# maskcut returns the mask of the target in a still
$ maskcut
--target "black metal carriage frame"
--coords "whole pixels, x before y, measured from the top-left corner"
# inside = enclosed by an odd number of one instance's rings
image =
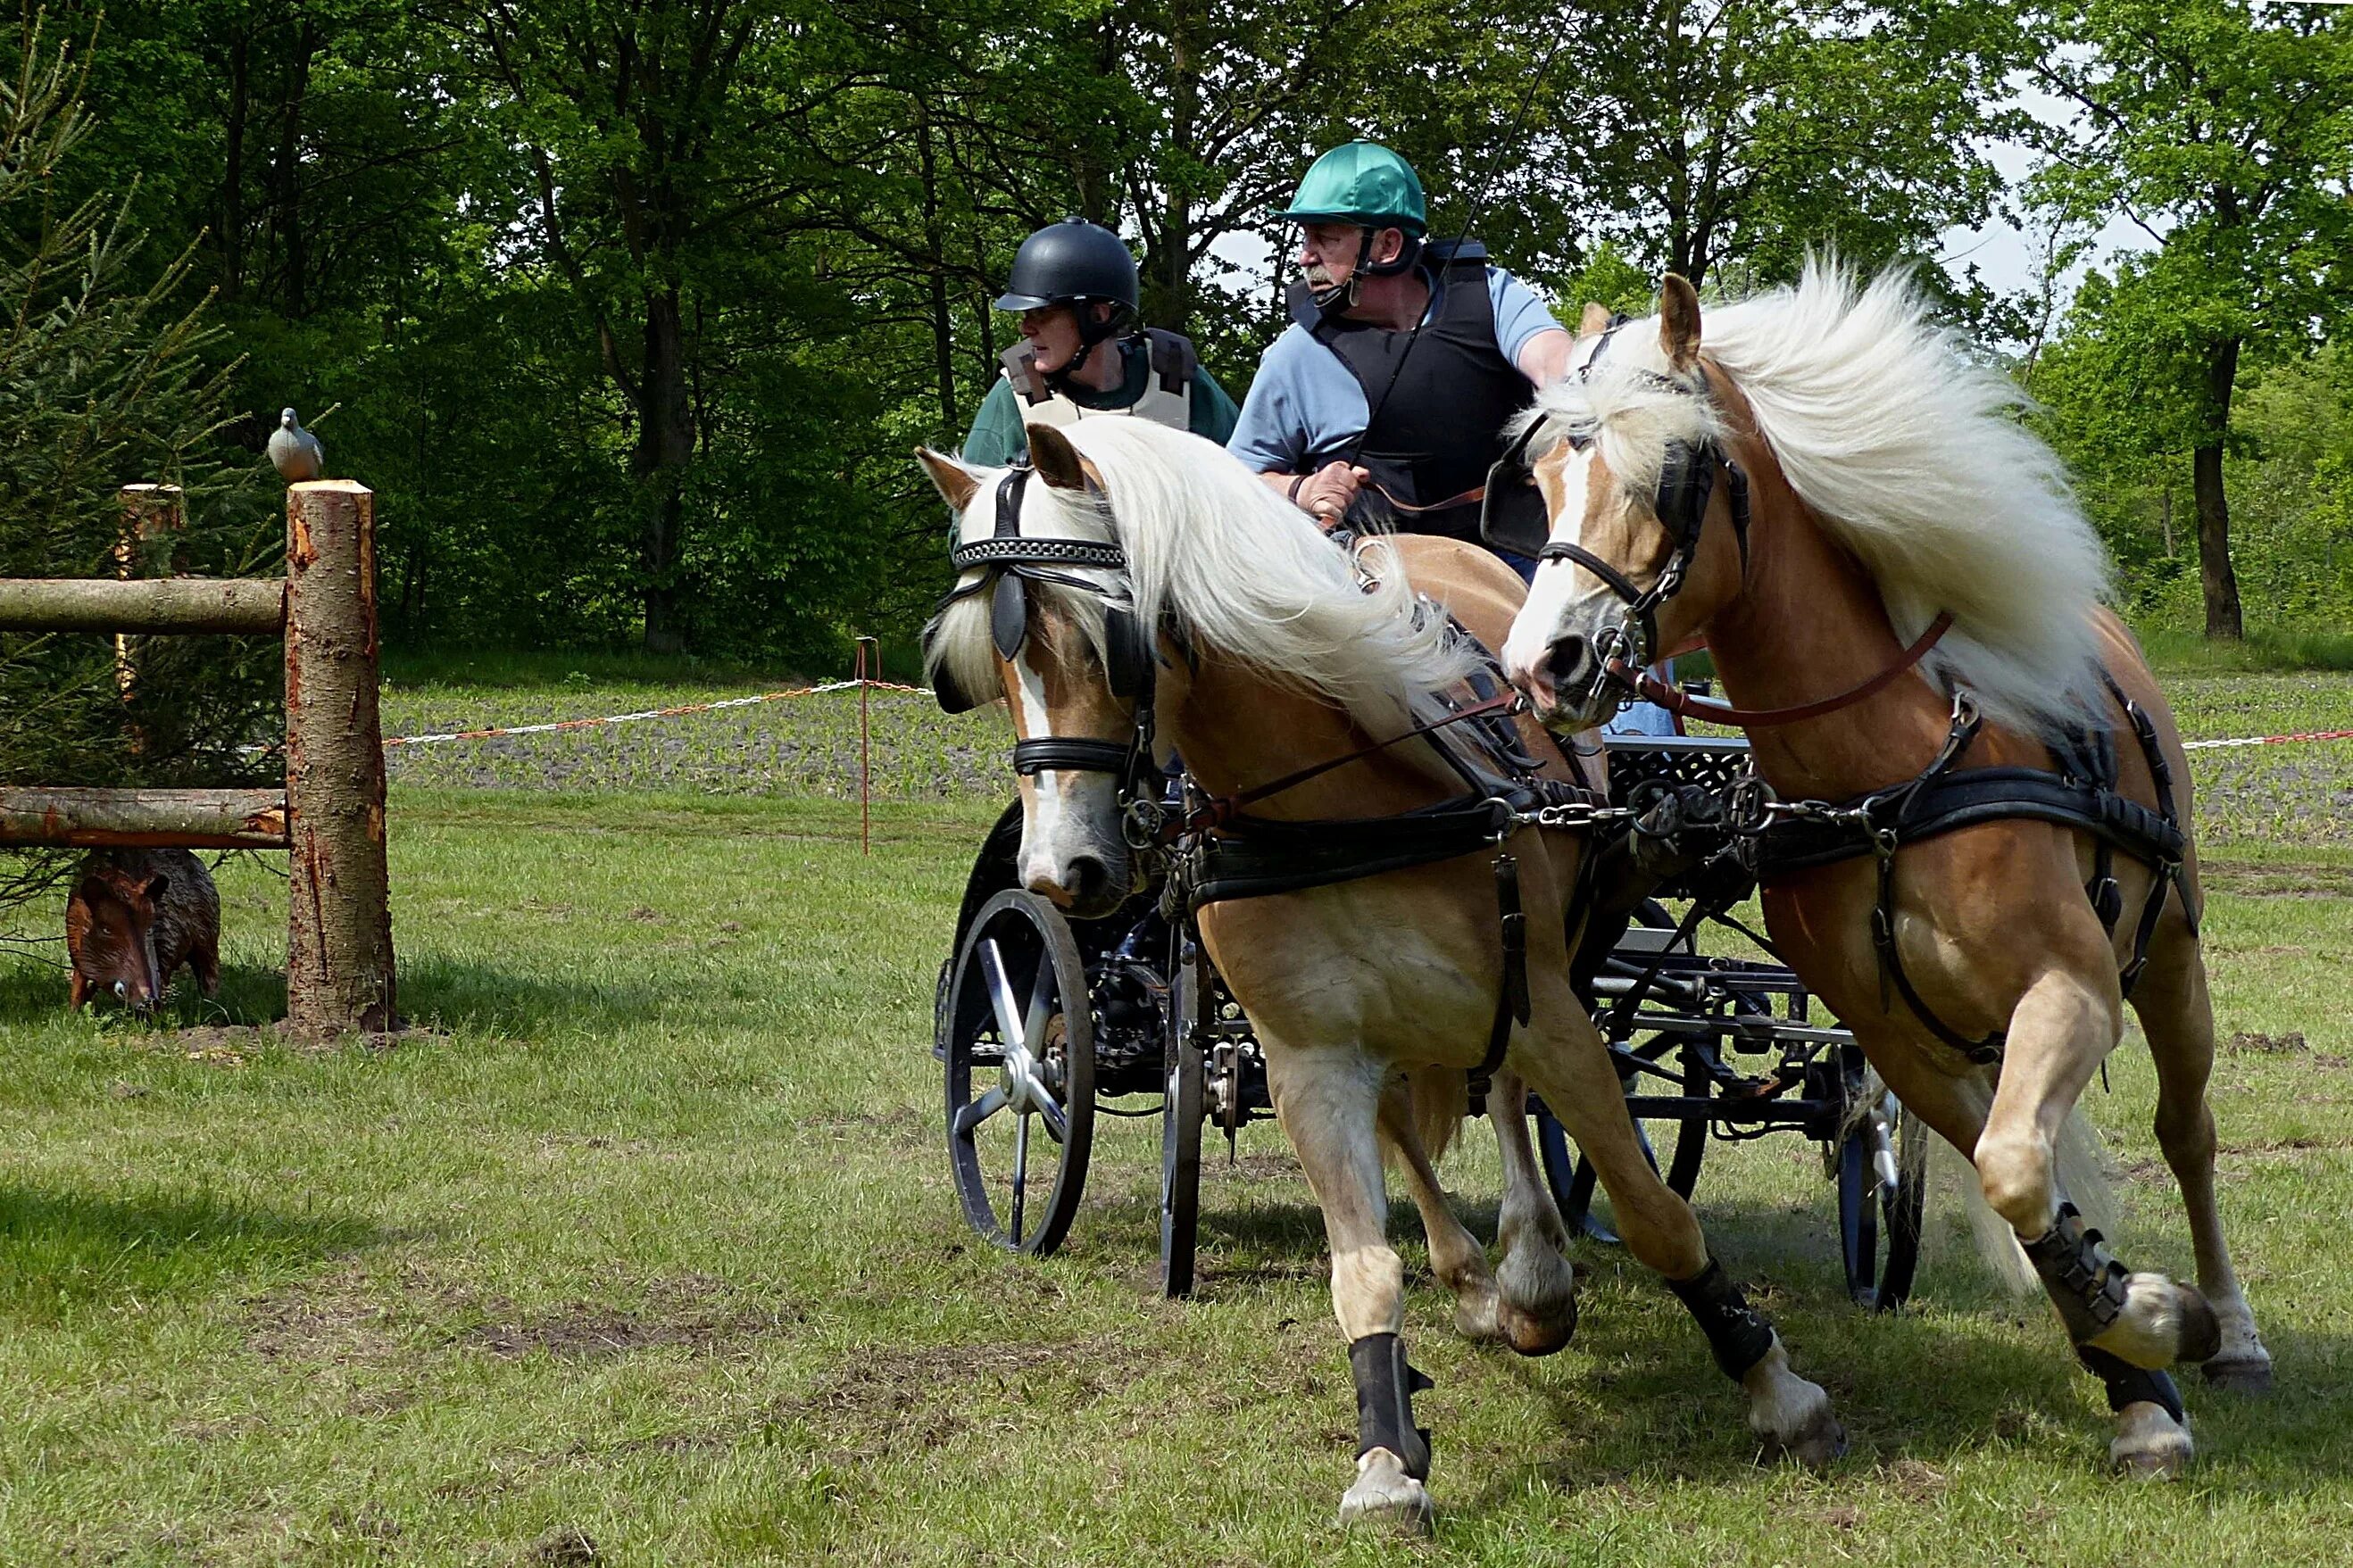
[[[934,1054],[944,1066],[950,1160],[964,1213],[976,1232],[1001,1247],[1043,1256],[1063,1241],[1083,1194],[1096,1113],[1161,1120],[1161,1278],[1167,1295],[1185,1296],[1194,1285],[1201,1144],[1206,1128],[1228,1135],[1271,1114],[1263,1056],[1247,1019],[1182,924],[1165,921],[1147,894],[1104,920],[1074,921],[1018,885],[1018,805],[1002,815],[976,857],[936,996]],[[1637,809],[1638,859],[1681,860],[1611,943],[1585,985],[1651,1159],[1678,1194],[1692,1196],[1710,1140],[1740,1141],[1790,1131],[1819,1143],[1837,1194],[1841,1259],[1849,1292],[1859,1305],[1888,1310],[1908,1296],[1916,1263],[1923,1196],[1920,1163],[1905,1147],[1919,1133],[1869,1072],[1851,1035],[1831,1020],[1815,1021],[1812,1000],[1790,970],[1769,959],[1708,955],[1695,939],[1701,929],[1758,940],[1725,911],[1749,889],[1736,839],[1704,832],[1748,772],[1747,744],[1739,739],[1611,737],[1612,801]],[[1531,1107],[1546,1176],[1569,1226],[1614,1240],[1590,1211],[1595,1175],[1540,1100]],[[1130,1109],[1106,1102],[1157,1096],[1158,1104]],[[1679,919],[1659,899],[1684,900]]]

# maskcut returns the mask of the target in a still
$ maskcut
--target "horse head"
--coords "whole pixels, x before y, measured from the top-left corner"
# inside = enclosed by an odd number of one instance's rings
[[[982,471],[925,448],[917,455],[956,516],[958,582],[925,634],[927,673],[944,707],[955,712],[1004,698],[1018,738],[1014,754],[1024,826],[1018,868],[1023,885],[1078,917],[1107,915],[1135,891],[1138,867],[1124,833],[1124,788],[1148,774],[1156,782],[1138,710],[1149,701],[1156,655],[1135,616],[1126,568],[1099,479],[1058,428],[1032,424],[1028,431],[1032,465]]]
[[[1746,479],[1726,456],[1723,421],[1700,353],[1700,307],[1690,283],[1670,274],[1662,288],[1655,335],[1588,306],[1566,377],[1540,393],[1515,441],[1546,502],[1549,534],[1540,546],[1503,541],[1538,555],[1540,565],[1503,652],[1506,671],[1546,721],[1582,729],[1605,721],[1630,690],[1630,676],[1685,642],[1742,591],[1747,551]]]

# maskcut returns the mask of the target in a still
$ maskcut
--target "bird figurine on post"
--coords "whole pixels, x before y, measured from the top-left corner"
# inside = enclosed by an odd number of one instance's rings
[[[278,472],[289,484],[324,478],[323,448],[314,434],[300,426],[294,407],[283,408],[279,427],[269,439],[267,452]]]

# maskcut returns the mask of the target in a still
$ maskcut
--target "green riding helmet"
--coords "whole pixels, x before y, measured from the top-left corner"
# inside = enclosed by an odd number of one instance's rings
[[[1395,226],[1417,240],[1427,235],[1427,207],[1423,188],[1412,167],[1399,154],[1376,142],[1358,141],[1335,148],[1318,158],[1303,177],[1291,206],[1276,216],[1293,223],[1344,222],[1377,228]]]

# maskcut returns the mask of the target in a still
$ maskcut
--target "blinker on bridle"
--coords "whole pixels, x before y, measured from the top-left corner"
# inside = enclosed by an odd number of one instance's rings
[[[1009,662],[1017,657],[1029,636],[1028,583],[1057,585],[1100,596],[1104,603],[1106,676],[1113,695],[1139,698],[1138,736],[1148,728],[1154,656],[1132,607],[1071,567],[1126,572],[1125,553],[1116,542],[1068,538],[1034,538],[1022,535],[1019,521],[1022,501],[1035,468],[1023,462],[1011,467],[997,487],[993,533],[987,538],[953,544],[949,560],[959,574],[977,569],[981,575],[944,595],[923,635],[927,647],[936,636],[948,607],[985,592],[989,593],[991,641],[999,657]],[[1016,742],[1013,759],[1016,773],[1031,775],[1042,771],[1093,771],[1125,777],[1136,772],[1143,742],[1113,742],[1084,737],[1043,736]],[[980,699],[961,689],[944,668],[934,674],[934,693],[944,711],[960,713],[978,705]],[[1100,493],[1090,480],[1087,493],[1100,502]]]
[[[1618,566],[1575,542],[1550,539],[1548,522],[1541,542],[1513,539],[1497,522],[1493,499],[1510,483],[1533,480],[1528,449],[1545,420],[1529,420],[1491,471],[1482,521],[1482,536],[1493,545],[1544,561],[1565,560],[1585,568],[1628,607],[1619,626],[1604,634],[1597,657],[1596,687],[1607,682],[1639,696],[1637,679],[1657,657],[1657,608],[1680,590],[1698,549],[1719,466],[1726,476],[1733,526],[1745,577],[1748,566],[1750,512],[1746,475],[1717,442],[1670,441],[1652,500],[1652,511],[1670,538],[1672,552],[1650,588],[1640,587]],[[1638,367],[1629,374],[1657,390],[1705,401],[1705,390]],[[1580,382],[1588,379],[1628,317],[1614,316],[1591,355],[1574,373]],[[1584,450],[1594,440],[1590,432],[1572,429],[1564,437],[1575,450]]]

